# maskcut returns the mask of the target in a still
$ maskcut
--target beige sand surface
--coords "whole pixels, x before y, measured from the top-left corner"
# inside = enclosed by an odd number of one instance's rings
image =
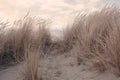
[[[96,70],[94,70],[90,69],[90,63],[82,63],[81,65],[77,65],[76,58],[71,56],[68,54],[60,54],[62,55],[58,54],[60,55],[50,55],[46,57],[41,60],[40,59],[39,74],[42,74],[42,77],[46,80],[120,80],[120,78],[119,78],[115,76],[111,73],[107,71],[103,73],[100,73]],[[19,65],[8,67],[10,68],[0,71],[0,80],[22,80],[21,74],[20,76],[22,70],[24,70],[23,65],[24,64],[19,64]]]

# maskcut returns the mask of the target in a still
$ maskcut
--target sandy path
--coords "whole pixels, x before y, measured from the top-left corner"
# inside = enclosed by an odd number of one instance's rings
[[[39,74],[41,73],[43,78],[45,79],[43,80],[120,80],[120,78],[119,78],[115,76],[111,73],[108,72],[100,73],[98,71],[94,70],[90,70],[89,66],[87,65],[89,64],[83,64],[79,65],[81,66],[77,65],[76,60],[75,58],[70,56],[70,55],[63,54],[61,55],[51,55],[47,57],[46,57],[40,61],[41,65],[40,63]],[[20,63],[19,65],[11,67],[7,69],[0,71],[0,80],[22,80],[22,78],[21,78],[19,73],[23,70],[24,70],[22,65]]]
[[[64,55],[50,56],[49,57],[49,58],[42,61],[42,69],[43,71],[41,72],[45,73],[44,75],[44,77],[46,77],[45,75],[49,75],[47,77],[47,79],[52,80],[120,80],[120,78],[119,78],[115,76],[111,73],[108,72],[100,73],[98,71],[94,70],[90,70],[89,62],[88,64],[83,64],[79,65],[81,66],[77,65],[76,61],[77,62],[75,58],[70,56],[67,56],[66,58],[66,54],[62,54]]]
[[[0,71],[0,80],[21,80],[20,75],[21,70],[22,72],[22,67],[24,67],[20,64],[18,65],[9,67],[8,69],[3,69],[5,70]]]

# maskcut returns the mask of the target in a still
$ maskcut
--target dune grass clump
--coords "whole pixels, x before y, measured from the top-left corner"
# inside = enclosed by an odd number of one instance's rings
[[[49,52],[49,51],[51,43],[51,36],[49,30],[46,26],[46,23],[41,22],[40,24],[40,21],[37,25],[36,23],[38,22],[37,20],[34,24],[32,20],[33,25],[29,25],[33,28],[30,28],[33,30],[29,30],[31,31],[29,35],[29,36],[24,44],[24,57],[25,65],[25,69],[23,73],[24,80],[42,80],[41,75],[40,75],[38,74],[39,62],[40,58],[45,55],[51,52]],[[34,27],[36,29],[33,29]],[[37,76],[39,75],[39,77]]]
[[[41,46],[41,51],[42,51],[44,55],[45,54],[49,52],[46,52],[49,48],[51,44],[51,36],[49,31],[46,26],[47,26],[47,25],[44,20],[40,20],[32,18],[25,18],[20,20],[19,20],[15,22],[13,22],[15,23],[9,26],[4,24],[5,25],[2,25],[0,32],[0,42],[1,40],[0,45],[0,65],[6,65],[14,63],[18,63],[24,60],[24,54],[26,50],[26,47],[25,46],[30,44],[31,42],[29,41],[32,41],[32,46],[35,46],[33,47],[38,48],[38,46]],[[5,26],[5,29],[4,27]]]
[[[39,62],[38,64],[39,60],[40,54],[39,50],[38,50],[34,48],[33,48],[31,44],[30,44],[26,46],[25,55],[25,69],[23,73],[23,79],[26,80],[38,80],[38,66]]]
[[[46,23],[37,24],[40,25],[38,27],[38,31],[37,29],[35,36],[36,34],[36,41],[35,39],[36,45],[38,45],[39,46],[43,54],[50,54],[50,50],[52,43],[51,35],[49,31],[49,28],[45,27],[48,25]]]
[[[25,20],[21,20],[17,22],[12,25],[12,27],[7,28],[5,34],[4,32],[3,39],[5,39],[1,42],[4,42],[2,46],[1,44],[2,48],[2,50],[0,54],[1,54],[1,65],[8,64],[12,62],[16,62],[17,63],[23,60],[24,58],[24,51],[25,47],[24,49],[24,44],[27,43],[28,40],[32,31],[32,26],[31,28],[32,23],[31,21]]]
[[[78,16],[75,20],[73,24],[64,34],[65,39],[64,37],[65,42],[69,42],[66,44],[70,44],[67,46],[71,47],[72,45],[72,49],[68,49],[71,50],[74,55],[75,53],[79,61],[81,61],[81,59],[91,59],[89,58],[95,59],[95,65],[98,65],[99,67],[96,67],[101,70],[107,70],[105,69],[112,70],[112,72],[117,71],[116,73],[118,74],[119,73],[120,75],[120,61],[119,57],[120,53],[119,54],[120,47],[119,43],[120,37],[120,9],[117,8],[112,6],[107,6],[102,9],[102,10],[94,12],[90,14],[82,14]],[[103,67],[100,67],[101,65]],[[101,69],[102,68],[104,69]]]
[[[2,54],[3,50],[4,44],[6,42],[5,37],[5,32],[7,31],[5,31],[8,26],[8,23],[0,22],[0,64],[2,64],[3,58],[3,52]]]

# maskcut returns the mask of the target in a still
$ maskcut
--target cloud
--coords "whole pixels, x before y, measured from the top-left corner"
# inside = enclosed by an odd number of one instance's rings
[[[0,0],[0,12],[1,10],[0,15],[3,18],[10,18],[8,19],[13,20],[23,17],[30,9],[30,14],[33,16],[38,16],[46,19],[48,18],[53,20],[51,21],[54,21],[53,25],[57,27],[57,28],[63,26],[63,25],[67,25],[67,23],[71,22],[78,13],[83,12],[87,12],[85,13],[92,11],[94,11],[98,9],[103,6],[103,4],[107,2],[111,1],[113,0],[107,0],[109,1],[105,0],[33,0],[35,1],[31,0],[13,0],[15,1],[7,0]]]
[[[64,0],[66,3],[74,5],[75,3],[76,5],[76,0]]]

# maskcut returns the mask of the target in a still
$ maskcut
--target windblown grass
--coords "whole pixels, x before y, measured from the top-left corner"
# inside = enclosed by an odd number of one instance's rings
[[[27,45],[25,53],[25,69],[23,73],[24,80],[38,80],[38,69],[39,67],[38,66],[39,62],[38,64],[39,60],[40,54],[39,50],[36,49],[31,46],[33,45],[28,44],[30,45]],[[38,49],[39,49],[39,48],[38,47]]]
[[[36,20],[33,18],[24,18],[26,19],[22,19],[18,21],[17,21],[11,26],[10,27],[4,24],[5,25],[2,25],[0,33],[0,42],[1,40],[0,45],[0,65],[4,65],[14,63],[18,63],[24,60],[24,54],[26,50],[26,47],[25,46],[30,44],[31,42],[29,41],[32,41],[32,46],[34,46],[36,48],[41,45],[41,49],[44,54],[48,53],[46,52],[49,47],[50,47],[51,41],[51,36],[46,26],[47,24],[41,20]],[[5,29],[4,27],[5,26]]]
[[[97,69],[98,68],[100,70],[107,70],[105,69],[111,70],[115,73],[116,73],[120,75],[120,60],[119,58],[120,54],[119,49],[120,51],[120,46],[119,42],[120,38],[120,9],[117,8],[112,6],[107,6],[102,9],[102,10],[92,13],[88,15],[89,14],[82,14],[77,17],[74,22],[70,29],[66,30],[65,34],[64,32],[65,39],[64,37],[65,42],[69,42],[66,44],[70,44],[67,46],[71,47],[72,45],[72,49],[68,49],[73,51],[71,52],[76,55],[78,59],[78,61],[82,59],[95,58],[96,62],[97,60],[98,62],[94,64],[98,65]],[[101,66],[103,67],[100,67]],[[101,69],[102,68],[104,69]]]
[[[48,28],[46,28],[46,24],[44,23],[40,23],[35,26],[38,26],[38,30],[35,30],[33,34],[31,34],[29,38],[27,39],[29,39],[25,45],[25,54],[24,52],[25,56],[25,68],[26,66],[25,71],[23,74],[24,74],[24,79],[27,80],[42,80],[42,79],[40,76],[38,79],[38,70],[40,62],[39,59],[40,61],[41,56],[48,54],[49,52],[48,53],[51,43],[51,38],[50,34],[48,30]],[[34,27],[33,25],[32,27]]]

